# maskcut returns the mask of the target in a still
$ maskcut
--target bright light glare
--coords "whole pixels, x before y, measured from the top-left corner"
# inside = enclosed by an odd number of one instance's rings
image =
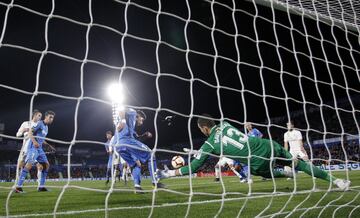
[[[121,104],[124,101],[123,88],[122,84],[118,83],[116,84],[111,84],[108,89],[108,94],[110,97],[112,102]]]

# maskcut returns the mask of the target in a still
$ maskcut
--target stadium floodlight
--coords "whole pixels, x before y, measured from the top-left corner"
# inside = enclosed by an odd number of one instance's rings
[[[115,83],[117,84],[113,84],[109,85],[108,91],[108,95],[110,96],[112,102],[118,104],[122,104],[124,100],[123,89],[123,87],[121,83]]]
[[[123,106],[124,97],[123,92],[123,87],[121,83],[115,83],[117,84],[113,84],[109,85],[108,90],[108,94],[112,102],[112,108],[113,122],[115,126],[116,126],[119,121],[119,119],[118,114],[121,109],[122,111],[124,107]]]

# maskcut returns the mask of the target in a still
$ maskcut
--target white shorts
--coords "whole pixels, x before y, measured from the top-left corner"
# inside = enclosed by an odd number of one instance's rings
[[[291,150],[290,148],[290,154],[294,157],[298,158],[299,157],[302,159],[304,159],[305,156],[307,160],[308,158],[308,157],[307,153],[301,150]]]
[[[22,162],[25,161],[28,148],[30,141],[29,139],[23,141],[23,146],[21,148],[18,160],[18,162]]]
[[[26,153],[22,151],[20,151],[19,158],[18,157],[18,162],[24,162],[26,158]]]
[[[234,160],[231,159],[226,157],[221,157],[217,164],[217,165],[222,167],[226,165],[226,164],[229,165],[234,165]]]
[[[123,158],[120,158],[122,157],[118,154],[119,153],[115,151],[114,156],[113,163],[114,165],[118,165],[119,163],[124,164],[125,162]]]
[[[24,145],[20,151],[19,157],[18,158],[18,162],[24,162],[26,158],[26,152],[24,148],[23,150],[24,147]]]

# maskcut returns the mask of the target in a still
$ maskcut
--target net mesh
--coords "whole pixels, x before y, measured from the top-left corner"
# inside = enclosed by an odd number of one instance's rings
[[[168,155],[187,154],[163,144],[164,130],[159,122],[164,112],[178,116],[184,130],[177,132],[184,136],[173,140],[187,140],[187,146],[194,150],[199,148],[192,126],[195,119],[205,112],[213,113],[217,121],[229,121],[241,127],[248,121],[263,129],[266,137],[282,143],[285,130],[284,122],[293,118],[301,125],[297,127],[303,134],[312,163],[325,160],[332,164],[358,163],[360,129],[359,125],[360,111],[359,107],[360,81],[358,62],[360,55],[358,24],[359,3],[355,1],[207,1],[191,2],[186,0],[177,2],[159,1],[150,3],[146,1],[117,1],[107,2],[90,0],[86,3],[71,4],[54,0],[33,5],[26,1],[0,1],[3,22],[0,40],[0,58],[13,65],[19,65],[24,54],[33,65],[28,76],[21,74],[23,80],[32,81],[29,87],[17,79],[0,82],[0,88],[16,97],[20,94],[31,98],[25,101],[30,115],[35,107],[51,98],[63,100],[59,109],[64,108],[70,101],[74,112],[63,119],[73,125],[70,137],[47,139],[51,142],[67,146],[67,177],[64,185],[47,186],[59,190],[52,212],[19,214],[10,210],[15,188],[0,187],[8,191],[6,202],[5,215],[9,217],[54,216],[102,212],[107,218],[111,211],[149,209],[148,216],[156,216],[156,209],[179,206],[185,206],[186,210],[181,216],[189,217],[202,205],[217,203],[212,215],[216,217],[226,214],[228,202],[242,202],[231,209],[239,217],[245,215],[260,217],[290,216],[294,215],[305,216],[315,210],[319,216],[330,212],[333,217],[342,209],[349,209],[348,217],[359,213],[359,193],[355,184],[349,197],[344,191],[334,198],[331,194],[332,184],[328,184],[325,189],[317,189],[317,181],[312,179],[312,189],[303,189],[296,176],[291,190],[286,192],[273,177],[265,189],[257,188],[255,183],[246,184],[246,192],[240,192],[228,187],[227,181],[221,175],[220,192],[208,192],[197,188],[202,182],[191,176],[186,181],[187,191],[170,188],[166,190],[144,190],[151,193],[150,204],[123,206],[109,205],[113,194],[133,192],[132,190],[115,186],[114,177],[108,189],[93,188],[72,184],[72,156],[76,147],[82,144],[95,145],[104,144],[98,140],[87,139],[86,134],[82,132],[88,124],[81,121],[90,102],[100,107],[112,109],[112,103],[99,93],[103,88],[90,88],[104,85],[103,81],[119,81],[129,86],[127,106],[146,110],[153,114],[153,124],[156,135],[151,157],[163,152]],[[66,191],[74,189],[107,194],[103,204],[95,208],[76,210],[60,210]],[[161,193],[185,197],[184,201],[157,202]],[[69,73],[77,72],[78,78],[69,80],[66,72],[52,71],[50,66],[62,67],[61,63]],[[259,199],[265,199],[266,205],[255,212],[246,210]],[[56,84],[62,79],[59,73],[67,80],[61,90],[56,90]],[[18,138],[6,133],[0,136],[10,141]],[[29,30],[20,23],[30,17]],[[351,180],[350,171],[346,168],[342,176]],[[7,75],[13,70],[0,65]],[[308,203],[318,193],[322,193],[321,197]],[[335,152],[331,140],[338,142]],[[13,59],[5,55],[9,52],[15,54]],[[268,7],[261,6],[258,2],[267,2]],[[285,10],[276,10],[280,4]],[[110,124],[113,115],[109,112]],[[277,199],[282,199],[279,207]]]

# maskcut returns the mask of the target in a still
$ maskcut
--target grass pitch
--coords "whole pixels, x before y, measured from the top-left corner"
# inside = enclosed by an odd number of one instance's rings
[[[360,217],[360,171],[350,171],[349,176],[352,182],[351,190],[346,192],[338,191],[334,186],[328,193],[329,183],[319,179],[315,179],[315,187],[311,177],[304,174],[297,174],[296,185],[296,192],[294,192],[294,180],[275,179],[276,189],[275,192],[273,180],[263,181],[258,177],[253,177],[254,181],[250,190],[248,184],[240,183],[236,177],[223,177],[223,184],[213,182],[214,177],[202,178],[193,178],[191,191],[188,178],[181,178],[162,180],[168,186],[169,190],[160,190],[154,192],[149,180],[144,180],[142,185],[146,192],[145,194],[134,194],[131,181],[126,187],[121,181],[114,184],[114,189],[108,199],[108,217],[134,217],[138,218],[147,217],[151,214],[154,217],[184,217],[187,213],[189,217],[234,217],[253,217],[257,216],[264,217],[297,217],[301,216],[306,217]],[[62,193],[57,209],[56,217],[105,217],[105,201],[111,185],[105,185],[105,181],[72,181],[67,188],[63,189],[65,182],[47,182],[50,192],[37,192],[35,183],[27,183],[24,187],[25,194],[17,194],[13,193],[10,197],[8,208],[10,217],[52,217],[56,203]],[[0,183],[0,216],[6,216],[6,200],[11,189],[12,183]],[[338,172],[334,175],[345,179],[345,172]]]

